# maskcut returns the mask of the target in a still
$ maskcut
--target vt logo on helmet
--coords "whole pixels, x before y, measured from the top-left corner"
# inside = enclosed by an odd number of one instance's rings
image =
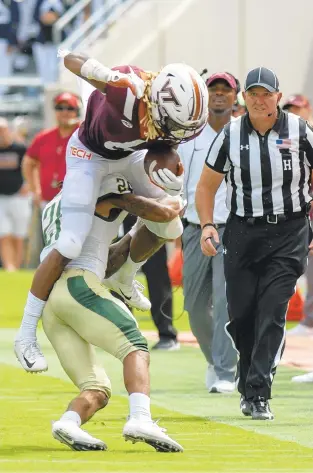
[[[167,137],[171,138],[178,143],[195,135],[205,126],[208,114],[208,93],[206,85],[200,75],[192,68],[184,64],[170,64],[163,68],[153,81],[151,87],[152,118],[156,127],[160,129]]]

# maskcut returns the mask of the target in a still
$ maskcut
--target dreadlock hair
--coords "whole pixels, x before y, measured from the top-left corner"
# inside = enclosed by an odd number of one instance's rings
[[[147,130],[145,134],[146,141],[155,139],[159,137],[164,135],[162,131],[156,128],[155,124],[152,117],[152,109],[151,94],[151,90],[152,82],[158,74],[158,73],[149,72],[145,72],[146,77],[145,78],[145,87],[144,94],[142,98],[143,101],[146,105],[146,115],[139,121],[146,126]]]

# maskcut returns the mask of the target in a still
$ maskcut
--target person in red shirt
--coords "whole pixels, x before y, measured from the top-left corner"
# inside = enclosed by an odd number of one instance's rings
[[[25,154],[22,165],[23,174],[31,192],[33,193],[34,203],[43,209],[47,202],[51,201],[59,191],[58,187],[58,183],[64,179],[66,168],[65,155],[67,144],[74,131],[78,128],[79,124],[80,100],[76,95],[68,92],[63,92],[54,97],[54,106],[57,125],[54,129],[43,130],[36,135]]]

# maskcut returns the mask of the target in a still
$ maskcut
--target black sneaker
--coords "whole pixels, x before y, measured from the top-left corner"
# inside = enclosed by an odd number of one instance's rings
[[[252,410],[251,403],[243,396],[241,396],[240,401],[240,408],[243,415],[247,416],[251,416],[252,414]]]
[[[178,350],[180,349],[180,345],[177,341],[177,340],[170,339],[167,339],[163,340],[159,340],[152,348],[152,350],[156,350],[173,351]]]
[[[252,419],[255,420],[273,420],[274,416],[271,411],[270,408],[268,400],[265,399],[260,397],[259,399],[250,402],[252,409]]]

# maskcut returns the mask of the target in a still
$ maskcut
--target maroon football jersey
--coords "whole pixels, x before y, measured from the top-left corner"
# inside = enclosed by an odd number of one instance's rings
[[[81,125],[79,131],[79,138],[86,147],[107,159],[116,160],[123,158],[135,151],[149,148],[156,145],[164,143],[170,146],[177,144],[170,139],[161,138],[147,141],[140,136],[140,128],[138,111],[140,102],[133,94],[129,88],[119,88],[107,85],[105,95],[96,89],[89,97],[85,120]],[[132,69],[136,75],[141,76],[140,72],[144,72],[143,70],[134,66],[119,66],[112,69],[118,70],[124,73],[130,73]]]

